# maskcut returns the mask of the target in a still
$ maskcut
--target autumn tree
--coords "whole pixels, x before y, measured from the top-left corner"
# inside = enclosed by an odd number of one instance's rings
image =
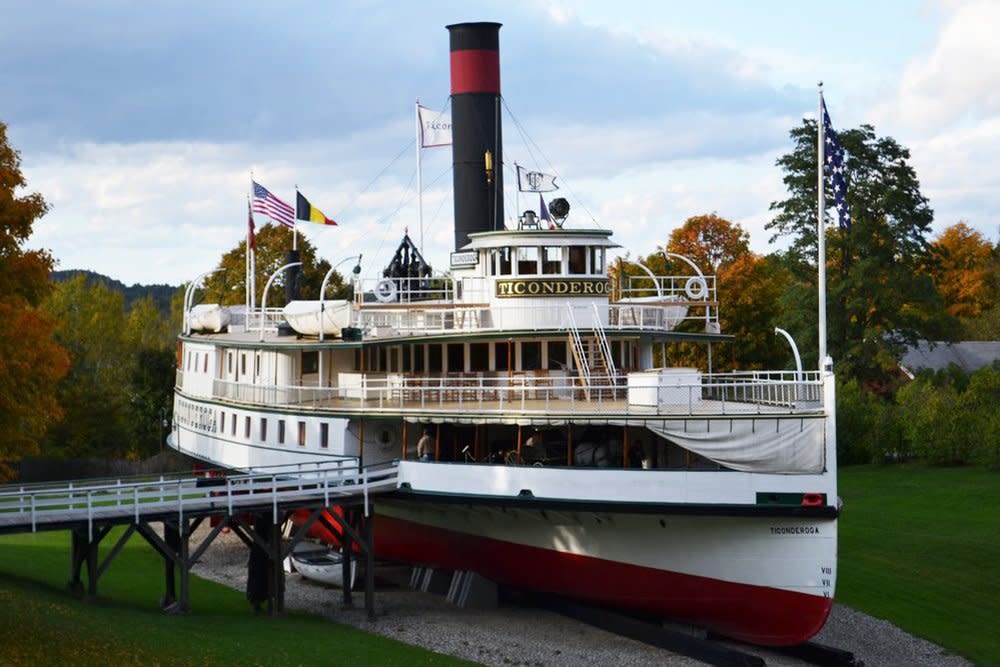
[[[248,243],[243,239],[234,248],[223,255],[218,268],[223,270],[213,274],[206,279],[203,290],[205,301],[230,305],[244,303],[246,282],[245,262]],[[282,266],[286,264],[286,252],[292,248],[292,232],[286,228],[268,223],[258,230],[255,237],[256,270],[255,277],[257,292],[255,302],[259,305],[268,279]],[[315,248],[305,237],[300,235],[297,243],[301,256],[300,297],[304,299],[319,299],[319,292],[324,276],[331,266],[328,261],[318,256]],[[327,298],[344,298],[347,288],[340,273],[334,273],[327,287]],[[275,279],[268,296],[270,303],[279,305],[285,303],[275,290],[282,291],[288,276],[286,271]]]
[[[749,254],[749,234],[739,225],[720,217],[715,212],[688,218],[682,226],[675,229],[671,232],[666,249],[670,252],[686,256],[693,261],[706,273],[717,273],[721,267]]]
[[[5,124],[0,123],[0,481],[7,481],[14,473],[8,464],[40,452],[40,445],[51,421],[59,417],[61,410],[52,388],[67,371],[68,361],[66,353],[53,339],[54,321],[38,308],[52,287],[48,277],[54,262],[45,250],[27,250],[24,246],[30,236],[34,222],[46,212],[48,207],[40,193],[19,194],[27,184],[20,169],[20,155],[8,142]]]
[[[925,266],[933,260],[927,238],[934,215],[920,189],[916,174],[909,162],[909,151],[890,137],[877,137],[871,125],[839,132],[839,139],[846,155],[847,200],[853,225],[849,231],[824,226],[827,240],[828,351],[845,374],[865,382],[885,381],[890,376],[906,346],[920,339],[945,340],[954,334],[956,322],[949,316]],[[793,333],[802,341],[806,366],[817,367],[816,222],[817,181],[816,176],[816,122],[808,119],[790,133],[795,148],[778,159],[789,198],[770,204],[776,216],[767,226],[778,236],[789,236],[792,242],[785,260],[795,279],[785,300],[790,316],[798,321]],[[828,190],[825,201],[834,204],[832,192]]]
[[[996,305],[999,274],[998,257],[992,244],[980,233],[961,220],[944,230],[932,244],[936,261],[928,267],[932,273],[935,284],[945,301],[950,314],[965,319],[979,317],[985,311]]]

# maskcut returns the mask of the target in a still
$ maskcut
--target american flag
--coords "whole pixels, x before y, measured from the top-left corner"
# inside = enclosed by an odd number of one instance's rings
[[[294,228],[294,209],[289,205],[276,197],[264,187],[253,181],[253,198],[252,209],[254,212],[263,214],[269,216],[272,220],[290,228]]]
[[[845,171],[843,150],[839,142],[837,134],[832,127],[824,99],[822,104],[825,139],[825,155],[826,165],[831,177],[835,207],[838,213],[840,227],[848,232],[851,228],[851,219],[846,200],[846,184],[844,176]]]

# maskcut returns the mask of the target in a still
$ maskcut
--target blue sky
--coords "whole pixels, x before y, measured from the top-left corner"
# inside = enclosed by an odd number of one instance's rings
[[[448,93],[448,43],[444,25],[469,19],[501,22],[501,74],[506,104],[540,151],[528,147],[509,116],[505,117],[505,159],[557,173],[574,210],[567,225],[608,227],[632,254],[652,252],[687,217],[713,211],[747,228],[755,251],[769,252],[768,205],[784,195],[775,159],[791,148],[787,132],[816,109],[816,81],[823,79],[834,126],[845,128],[868,122],[909,148],[923,190],[935,212],[937,231],[963,218],[995,242],[1000,204],[1000,54],[990,27],[1000,25],[997,2],[716,2],[712,3],[574,2],[281,3],[95,2],[6,3],[0,0],[0,120],[6,123],[32,190],[43,192],[53,210],[37,224],[29,246],[50,248],[62,268],[87,268],[130,282],[181,282],[209,269],[244,235],[249,174],[290,202],[296,183],[314,204],[341,223],[336,229],[302,225],[300,229],[333,262],[360,250],[365,253],[364,274],[373,275],[387,263],[405,228],[418,235],[414,174],[413,101],[444,107]],[[424,151],[424,254],[441,269],[451,248],[450,150]],[[509,191],[507,210],[513,216],[516,196]]]

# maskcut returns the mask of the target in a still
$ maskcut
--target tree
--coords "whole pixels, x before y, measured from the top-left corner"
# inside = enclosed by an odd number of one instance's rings
[[[49,434],[46,449],[48,454],[71,458],[124,456],[128,449],[127,411],[131,353],[125,334],[124,296],[100,283],[88,286],[83,275],[58,284],[44,307],[58,322],[57,339],[69,352],[71,360],[70,371],[55,389],[65,413],[62,421],[54,425]]]
[[[667,247],[668,251],[686,256],[693,261],[706,273],[718,273],[720,268],[749,253],[749,234],[739,225],[720,217],[715,212],[688,218],[682,226],[675,229],[671,232]]]
[[[205,299],[211,302],[231,305],[244,303],[246,281],[245,277],[246,239],[239,241],[236,247],[224,254],[218,267],[224,271],[213,274],[206,279],[204,289]],[[255,276],[257,293],[255,303],[260,304],[267,281],[280,267],[286,264],[286,251],[291,249],[291,232],[285,228],[268,223],[257,231],[255,238],[256,262]],[[324,276],[331,266],[328,261],[317,256],[315,248],[303,235],[298,238],[298,246],[301,256],[300,296],[304,299],[319,299],[319,292]],[[340,273],[334,273],[327,288],[327,298],[346,298],[347,288]],[[284,272],[275,279],[268,296],[270,305],[284,304],[283,297],[276,294],[274,290],[283,290],[288,272]]]
[[[16,191],[27,186],[20,168],[20,154],[8,143],[5,124],[0,121],[0,481],[8,481],[14,472],[7,464],[38,453],[50,421],[59,417],[61,410],[52,389],[68,369],[67,353],[53,340],[55,322],[38,308],[52,287],[48,277],[54,262],[45,250],[25,250],[24,245],[30,236],[34,222],[49,210],[43,198],[38,192],[17,196]]]
[[[877,137],[872,126],[866,125],[838,134],[846,155],[847,200],[853,224],[849,232],[827,227],[828,351],[846,375],[860,379],[863,383],[884,382],[890,378],[905,347],[922,338],[934,340],[949,339],[955,334],[957,322],[944,311],[944,304],[925,268],[933,261],[927,238],[934,215],[920,189],[918,179],[908,162],[909,152],[890,137]],[[783,171],[790,198],[770,205],[777,215],[766,227],[793,239],[785,260],[796,279],[784,302],[798,322],[796,337],[802,341],[807,365],[817,366],[816,225],[816,122],[808,119],[790,133],[795,148],[776,162]],[[827,193],[827,202],[833,203],[832,191]]]
[[[944,230],[932,245],[937,261],[930,266],[935,284],[945,301],[949,313],[960,318],[976,318],[996,304],[997,294],[997,280],[1000,276],[997,254],[992,244],[979,232],[967,225],[963,220]]]

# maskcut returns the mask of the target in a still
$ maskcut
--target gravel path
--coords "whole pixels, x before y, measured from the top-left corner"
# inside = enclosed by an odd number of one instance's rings
[[[376,619],[370,622],[365,613],[363,592],[354,593],[354,608],[342,608],[340,589],[329,588],[290,573],[286,578],[286,608],[306,611],[370,632],[491,666],[576,667],[581,665],[676,666],[699,665],[703,663],[609,633],[549,611],[503,603],[491,610],[462,610],[448,603],[443,596],[408,589],[409,567],[383,565],[378,569],[379,585],[375,595]],[[972,664],[945,652],[942,648],[907,634],[890,623],[835,604],[831,618],[814,641],[854,652],[868,666],[898,666],[956,667]],[[199,576],[245,591],[247,550],[234,534],[221,534],[205,553],[193,572]],[[733,648],[763,656],[768,665],[793,666],[808,664],[786,656],[734,643]],[[203,538],[208,529],[203,527],[195,539]]]

